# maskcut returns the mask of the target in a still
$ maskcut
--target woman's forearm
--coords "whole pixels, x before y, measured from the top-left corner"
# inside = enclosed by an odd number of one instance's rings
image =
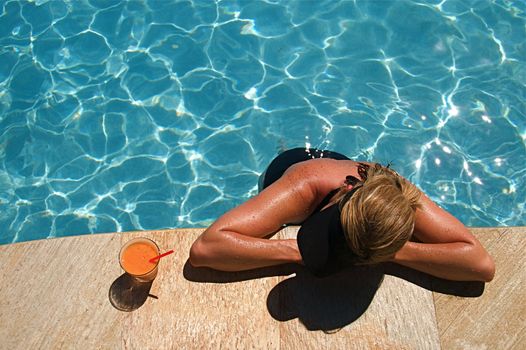
[[[463,281],[483,281],[488,282],[493,279],[495,269],[493,261],[483,248],[469,243],[462,242],[429,244],[425,243],[407,242],[396,254],[392,261],[405,266],[445,279]]]
[[[287,263],[301,263],[302,259],[295,239],[289,239],[283,240],[271,239],[273,240],[256,238],[231,232],[220,231],[220,232],[209,233],[199,238],[193,245],[190,251],[190,263],[196,267],[208,267],[219,270],[226,271],[239,271],[271,266]]]

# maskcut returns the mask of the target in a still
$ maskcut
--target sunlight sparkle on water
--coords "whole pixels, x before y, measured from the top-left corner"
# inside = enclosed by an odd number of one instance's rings
[[[251,100],[255,100],[257,97],[257,89],[255,87],[251,87],[244,95],[245,98]]]
[[[459,115],[459,111],[457,106],[453,105],[452,105],[450,109],[448,111],[448,116],[452,116],[455,117]]]

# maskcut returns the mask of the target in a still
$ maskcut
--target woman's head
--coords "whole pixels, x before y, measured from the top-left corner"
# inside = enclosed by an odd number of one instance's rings
[[[368,166],[360,163],[359,172],[362,180],[354,184],[352,196],[343,195],[340,204],[342,226],[349,246],[354,255],[357,264],[370,264],[385,261],[392,257],[410,238],[413,231],[415,219],[415,211],[419,204],[420,191],[412,184],[390,169],[377,164],[373,166]]]

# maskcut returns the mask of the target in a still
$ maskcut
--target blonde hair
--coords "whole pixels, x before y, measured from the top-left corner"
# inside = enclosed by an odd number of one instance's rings
[[[361,181],[353,177],[353,195],[347,200],[349,193],[346,186],[339,193],[342,226],[345,233],[347,242],[355,256],[353,261],[357,264],[373,264],[388,260],[410,239],[414,228],[416,210],[419,206],[420,191],[415,186],[387,167],[376,164],[372,166],[360,163],[358,167]]]

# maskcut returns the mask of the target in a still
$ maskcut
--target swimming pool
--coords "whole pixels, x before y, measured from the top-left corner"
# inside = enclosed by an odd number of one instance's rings
[[[304,146],[332,149],[355,158],[388,162],[469,226],[524,225],[526,149],[526,4],[521,1],[220,1],[83,1],[41,0],[33,1],[0,1],[0,224],[3,228],[0,243],[91,233],[184,227],[203,227],[228,210],[256,193],[258,176],[281,149]]]

